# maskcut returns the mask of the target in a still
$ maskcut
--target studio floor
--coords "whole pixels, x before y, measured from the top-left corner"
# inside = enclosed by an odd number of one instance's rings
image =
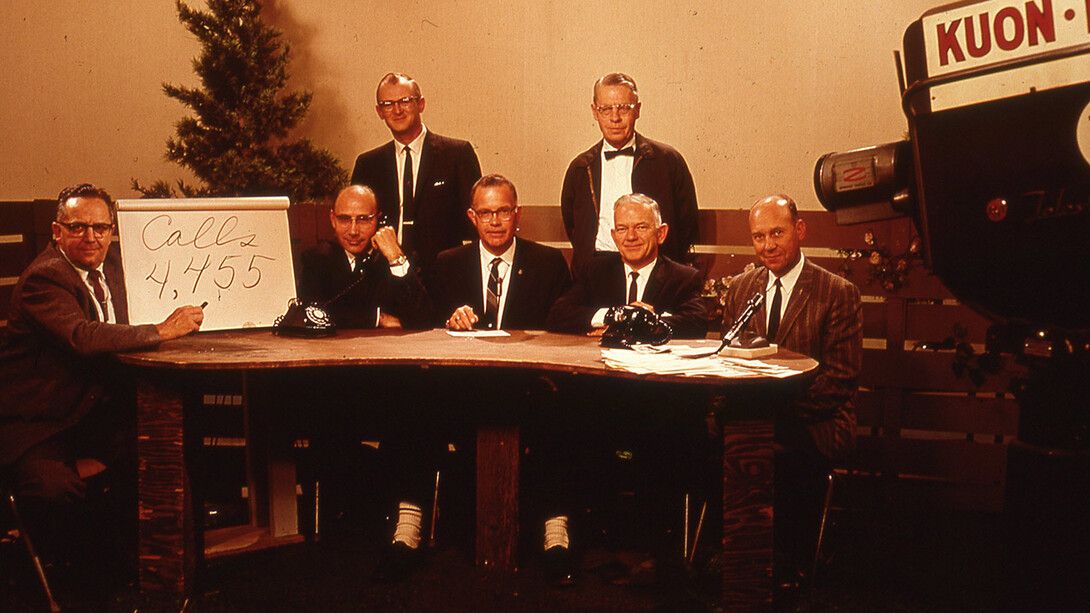
[[[624,548],[591,546],[582,552],[578,584],[561,589],[548,586],[533,556],[525,556],[524,567],[510,577],[485,577],[473,566],[471,549],[457,538],[430,551],[427,566],[404,584],[378,587],[369,580],[379,549],[380,532],[347,522],[320,539],[277,549],[210,561],[196,593],[186,601],[148,600],[139,596],[130,580],[110,584],[84,569],[50,566],[57,598],[65,612],[109,611],[262,612],[286,611],[552,612],[647,611],[652,612],[729,611],[719,597],[719,579],[708,551],[698,551],[698,564],[687,570],[675,560],[664,560]],[[775,610],[898,613],[986,611],[1090,611],[1090,550],[1059,531],[1022,525],[996,513],[927,510],[881,505],[835,511],[826,560],[813,584],[792,603],[780,598]],[[8,542],[1,547],[0,612],[15,613],[47,610],[22,549]]]

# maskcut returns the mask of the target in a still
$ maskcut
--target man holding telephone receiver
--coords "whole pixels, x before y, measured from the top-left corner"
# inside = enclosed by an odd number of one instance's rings
[[[299,279],[299,299],[304,302],[318,302],[327,310],[336,326],[343,328],[402,327],[427,328],[430,305],[426,292],[398,242],[394,230],[382,223],[374,194],[368,186],[351,185],[339,193],[330,212],[330,221],[338,242],[325,241],[302,255]]]

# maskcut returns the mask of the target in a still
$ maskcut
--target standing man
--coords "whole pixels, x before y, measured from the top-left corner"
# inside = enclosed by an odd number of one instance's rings
[[[662,245],[662,253],[675,261],[687,263],[689,250],[697,238],[698,210],[694,182],[683,156],[674,147],[645,138],[634,130],[641,108],[637,86],[632,78],[622,73],[611,73],[602,77],[594,84],[591,108],[604,139],[575,158],[566,170],[561,197],[561,211],[566,231],[573,248],[572,273],[578,280],[587,264],[597,255],[607,255],[618,250],[611,239],[613,216],[611,204],[624,195],[634,193],[645,194],[657,202],[663,222],[671,228],[670,235]]]
[[[516,236],[521,211],[514,184],[501,175],[491,174],[477,181],[472,190],[472,206],[466,212],[477,231],[478,241],[445,251],[439,255],[429,287],[437,306],[437,312],[448,329],[467,330],[476,327],[486,329],[544,329],[550,307],[571,285],[568,267],[560,251]]]
[[[620,254],[620,258],[596,258],[590,261],[581,277],[577,276],[574,286],[555,303],[548,317],[547,328],[551,331],[565,333],[601,333],[605,328],[605,314],[611,307],[631,304],[656,312],[673,327],[675,338],[703,338],[706,333],[706,306],[701,297],[703,280],[696,269],[675,262],[661,253],[660,248],[668,238],[670,228],[664,223],[656,201],[642,194],[630,194],[621,197],[614,203],[611,236]]]
[[[71,508],[92,493],[101,494],[110,488],[88,486],[88,478],[99,473],[118,490],[133,492],[136,473],[125,474],[121,467],[136,468],[132,455],[135,445],[132,417],[118,397],[123,387],[109,354],[157,346],[160,342],[196,332],[203,320],[203,310],[196,306],[180,306],[161,324],[129,325],[125,286],[119,257],[110,247],[116,221],[114,200],[103,190],[89,184],[78,184],[60,191],[50,243],[22,273],[12,293],[8,325],[0,334],[0,467],[11,467],[23,504],[34,507],[23,514],[48,529],[40,534],[57,539],[62,534],[79,540],[68,545],[82,551],[82,544],[90,534],[116,534],[124,528],[135,529],[135,507]],[[114,526],[96,525],[103,517],[115,522]],[[116,506],[126,500],[107,500]],[[90,531],[79,536],[80,526]]]
[[[440,251],[458,246],[472,235],[461,214],[470,206],[470,188],[481,175],[479,162],[471,144],[465,141],[440,136],[427,130],[421,118],[426,102],[417,83],[406,74],[388,73],[379,83],[376,96],[376,112],[391,131],[393,141],[362,154],[357,158],[351,179],[351,184],[366,185],[374,190],[380,213],[385,214],[414,265],[426,270]]]
[[[380,215],[374,194],[370,188],[360,185],[351,185],[339,193],[330,212],[330,221],[338,242],[323,242],[303,254],[299,282],[299,294],[302,301],[323,303],[337,327],[352,328],[401,327],[423,328],[429,325],[430,304],[424,288],[398,243],[394,229],[387,226],[379,227]]]
[[[810,262],[801,252],[800,243],[806,236],[806,225],[799,216],[796,205],[788,196],[774,195],[756,201],[750,210],[749,223],[754,250],[762,266],[733,278],[724,307],[724,329],[728,328],[753,293],[765,293],[764,307],[750,322],[753,332],[786,349],[809,356],[819,363],[817,374],[810,386],[779,416],[776,426],[775,490],[776,528],[774,573],[781,584],[792,583],[813,556],[826,480],[832,460],[845,454],[854,446],[856,418],[853,403],[862,357],[862,314],[860,292],[852,283]]]

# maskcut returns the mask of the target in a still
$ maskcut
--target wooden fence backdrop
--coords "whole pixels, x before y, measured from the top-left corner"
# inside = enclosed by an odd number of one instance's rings
[[[842,470],[874,477],[875,492],[894,504],[902,497],[917,507],[921,505],[998,511],[1002,508],[1007,446],[1017,433],[1018,406],[1009,394],[1010,367],[977,383],[955,374],[952,349],[917,349],[919,343],[933,343],[953,337],[955,326],[963,326],[965,337],[981,353],[989,321],[959,303],[909,250],[916,233],[910,220],[894,220],[854,226],[837,226],[831,212],[803,211],[808,230],[803,246],[805,255],[829,270],[840,271],[860,288],[864,302],[864,359],[859,398],[859,447]],[[37,200],[0,203],[0,322],[6,322],[10,293],[19,274],[49,240],[54,201]],[[755,262],[748,235],[746,210],[701,210],[701,228],[694,262],[711,281],[727,278]],[[318,240],[333,238],[326,205],[295,204],[288,210],[295,256]],[[520,225],[520,235],[570,251],[557,206],[525,206]],[[906,257],[903,275],[881,272],[880,267]],[[870,263],[874,251],[879,265]],[[857,260],[843,255],[855,251]]]

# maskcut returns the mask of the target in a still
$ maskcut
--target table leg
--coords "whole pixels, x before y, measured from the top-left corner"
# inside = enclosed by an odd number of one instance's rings
[[[724,483],[723,488],[723,601],[726,611],[770,611],[772,603],[773,487],[773,443],[774,427],[771,422],[731,422],[723,428]]]
[[[198,549],[189,483],[184,454],[183,433],[183,403],[180,393],[174,388],[142,380],[137,386],[137,425],[139,468],[139,577],[141,593],[180,596],[192,589]]]
[[[517,566],[518,519],[518,493],[520,430],[518,425],[480,425],[477,430],[477,499],[476,562],[478,567],[497,571],[514,571]]]

